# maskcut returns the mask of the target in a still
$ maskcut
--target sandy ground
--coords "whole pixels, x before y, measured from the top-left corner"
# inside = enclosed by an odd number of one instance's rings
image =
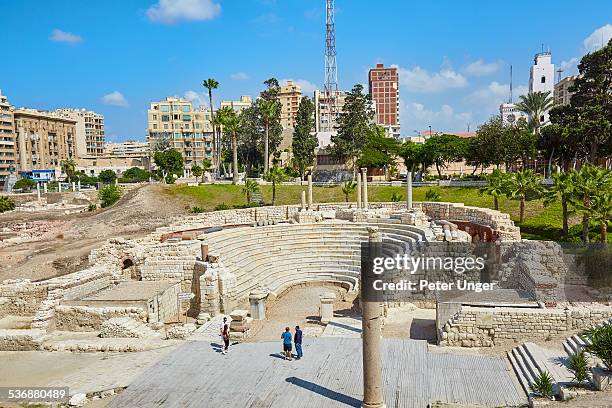
[[[0,228],[13,224],[20,224],[29,222],[38,223],[48,223],[48,230],[43,234],[33,239],[6,247],[0,248],[0,281],[15,278],[26,278],[38,280],[73,272],[87,267],[88,262],[87,258],[91,250],[98,247],[109,238],[120,236],[128,238],[144,235],[162,225],[167,225],[170,220],[186,212],[185,206],[162,192],[163,185],[145,185],[128,188],[119,202],[109,209],[72,215],[14,212],[0,215]]]

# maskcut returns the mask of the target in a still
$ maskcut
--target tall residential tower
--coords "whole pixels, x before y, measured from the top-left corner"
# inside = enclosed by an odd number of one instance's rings
[[[375,122],[384,127],[388,136],[392,136],[399,139],[400,135],[399,106],[399,78],[397,68],[385,68],[384,65],[379,63],[375,68],[370,69],[368,77],[369,83],[369,90],[375,109]]]

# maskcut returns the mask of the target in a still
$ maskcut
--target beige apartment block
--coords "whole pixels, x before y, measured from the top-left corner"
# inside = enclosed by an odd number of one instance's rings
[[[252,97],[247,95],[242,95],[238,101],[222,101],[220,105],[221,108],[225,107],[229,107],[233,109],[236,113],[240,113],[242,109],[250,107],[253,103]]]
[[[14,110],[14,119],[17,145],[16,152],[18,171],[49,170],[58,169],[64,159],[76,159],[76,121],[53,113],[22,108]]]
[[[575,81],[578,77],[577,75],[565,77],[554,85],[554,99],[556,105],[569,105],[571,98],[574,93],[569,91],[569,88],[573,86]]]
[[[181,153],[188,169],[194,164],[199,164],[205,159],[213,159],[212,127],[210,111],[202,107],[194,109],[191,101],[176,97],[166,97],[164,101],[152,102],[148,111],[148,117],[147,140],[152,151],[160,141],[167,142],[170,146]]]
[[[98,113],[92,111],[88,111],[84,109],[75,109],[61,108],[54,112],[60,116],[69,118],[76,121],[76,149],[78,157],[102,155],[104,152],[105,134],[104,127],[104,116]]]
[[[113,155],[120,156],[125,155],[130,156],[128,155],[146,156],[149,151],[149,146],[147,142],[141,142],[132,140],[128,140],[124,142],[114,143],[105,143],[104,148],[104,155]]]
[[[13,112],[14,108],[8,103],[7,98],[0,93],[0,185],[3,183],[11,171],[16,169],[15,154],[15,143],[14,120]]]
[[[295,128],[298,109],[302,94],[301,87],[292,81],[288,80],[285,86],[281,86],[279,90],[279,99],[281,106],[281,115],[280,119],[283,129]]]
[[[314,94],[315,114],[315,120],[316,132],[335,132],[335,129],[339,115],[343,111],[346,95],[346,93],[342,91],[336,91],[329,99],[321,90],[316,90]]]

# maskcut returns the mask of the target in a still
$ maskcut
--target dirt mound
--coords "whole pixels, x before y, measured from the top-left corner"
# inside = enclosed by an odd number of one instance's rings
[[[117,236],[134,237],[147,234],[160,226],[168,224],[172,219],[186,213],[185,204],[165,194],[163,185],[147,185],[125,187],[123,196],[113,207],[95,212],[64,216],[58,215],[53,216],[55,223],[50,223],[44,234],[35,234],[9,246],[0,247],[0,280],[16,278],[26,278],[37,280],[65,274],[87,267],[87,256],[91,250],[101,245],[106,239]],[[42,219],[40,214],[9,213],[0,217],[0,224],[8,225]]]

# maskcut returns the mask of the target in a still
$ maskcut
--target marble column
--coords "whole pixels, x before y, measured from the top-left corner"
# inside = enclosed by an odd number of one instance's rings
[[[61,194],[62,190],[62,186],[60,181],[58,181],[58,192],[60,192]]]
[[[37,199],[39,202],[41,198],[40,184],[37,181],[36,185]]]
[[[367,168],[362,168],[363,188],[362,195],[363,193],[363,207],[364,209],[368,209],[368,200],[367,179]]]
[[[78,188],[77,187],[78,191],[81,191],[81,182],[79,178],[78,182],[78,186],[77,184]]]
[[[373,293],[372,284],[376,277],[371,270],[370,260],[382,255],[382,234],[377,227],[369,227],[369,252],[366,264],[362,266],[361,276],[362,334],[363,372],[364,389],[362,408],[384,408],[382,389],[381,334],[382,323],[380,309],[380,302],[376,299],[371,298]]]
[[[310,173],[308,176],[308,209],[312,210],[313,208],[313,191],[312,176]]]
[[[408,170],[407,175],[407,209],[410,210],[414,207],[412,205],[413,199],[413,195],[412,176],[412,172]]]
[[[76,183],[74,182],[72,182],[72,191],[75,192],[76,190]]]
[[[48,192],[48,183],[46,182],[44,183],[43,184],[43,191],[46,195]]]
[[[306,208],[306,192],[303,190],[301,193],[301,209],[303,212]]]
[[[362,208],[362,189],[361,174],[359,171],[357,174],[357,188],[356,192],[357,196],[357,208],[360,209]]]

